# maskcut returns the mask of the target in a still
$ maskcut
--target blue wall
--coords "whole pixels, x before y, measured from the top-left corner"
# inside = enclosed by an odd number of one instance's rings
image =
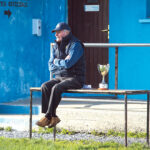
[[[67,22],[67,0],[47,0],[43,3],[45,3],[44,14],[43,24],[44,28],[44,49],[45,53],[44,60],[44,75],[45,73],[44,81],[49,80],[50,76],[48,68],[48,62],[50,55],[50,43],[53,43],[55,39],[55,34],[50,32],[55,28],[55,27],[58,22]]]
[[[45,81],[49,79],[48,62],[49,57],[50,43],[54,41],[54,34],[51,33],[51,31],[58,22],[67,20],[67,0],[23,0],[20,2],[26,3],[26,7],[8,6],[9,0],[3,0],[5,4],[0,4],[0,28],[0,91],[0,102],[5,102],[15,100],[21,98],[29,97],[29,88],[32,86],[39,86]],[[110,35],[110,43],[150,43],[150,37],[149,39],[150,31],[150,23],[144,23],[139,20],[141,19],[146,19],[147,8],[146,4],[146,0],[131,0],[133,1],[125,0],[120,1],[114,0],[110,0],[109,5],[109,13]],[[149,89],[150,81],[148,80],[150,75],[149,63],[150,53],[150,48],[137,48],[134,47],[130,48],[119,48],[119,89]],[[110,65],[109,80],[109,86],[112,90],[114,87],[114,49],[109,49],[109,61]],[[32,18],[38,18],[42,20],[42,35],[43,36],[39,37],[32,35]],[[4,15],[4,11],[8,10],[8,9],[12,12],[11,16]]]
[[[110,0],[109,12],[110,34],[110,43],[150,43],[150,37],[149,39],[150,31],[150,23],[144,23],[145,20],[143,21],[140,20],[146,19],[146,21],[150,21],[150,20],[146,18],[146,8],[147,8],[146,4],[146,0],[140,1],[142,0],[131,0],[133,1],[127,0],[118,1],[116,0]],[[118,87],[120,89],[150,89],[150,79],[149,81],[150,73],[149,65],[150,63],[150,47],[145,47],[147,48],[141,47],[140,48],[134,47],[127,47],[125,48],[119,48],[119,58]],[[110,48],[109,53],[110,72],[109,73],[109,86],[112,90],[115,86],[114,85],[114,78],[115,72],[114,74],[115,56],[115,50],[112,48]]]
[[[53,29],[57,22],[66,20],[66,0],[44,0],[46,1],[40,0],[21,0],[27,7],[9,6],[9,0],[4,0],[4,4],[0,6],[0,20],[1,18],[0,25],[0,69],[0,102],[5,102],[15,100],[20,98],[29,97],[29,88],[32,86],[39,86],[45,81],[49,79],[48,65],[49,53],[49,43],[54,40],[54,35],[52,35],[50,31]],[[32,18],[38,18],[42,20],[42,36],[38,37],[39,36],[32,35]],[[4,11],[9,9],[12,13],[9,19],[7,15],[4,15]]]

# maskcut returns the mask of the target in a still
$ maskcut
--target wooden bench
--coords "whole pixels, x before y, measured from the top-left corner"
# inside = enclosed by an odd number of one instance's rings
[[[106,94],[104,95],[108,94],[111,95],[109,94],[118,95],[124,95],[124,109],[125,115],[124,113],[125,119],[125,123],[124,121],[125,129],[125,146],[127,146],[127,97],[128,95],[143,94],[147,94],[147,123],[146,127],[147,131],[147,136],[146,138],[148,146],[149,144],[149,96],[150,90],[106,90],[90,89],[77,89],[73,90],[69,90],[65,93],[82,93],[99,94]],[[40,92],[41,90],[41,88],[39,87],[31,87],[30,90],[30,111],[29,128],[29,138],[32,138],[32,92],[35,91]],[[56,127],[54,127],[54,130],[53,135],[55,141],[56,133]]]

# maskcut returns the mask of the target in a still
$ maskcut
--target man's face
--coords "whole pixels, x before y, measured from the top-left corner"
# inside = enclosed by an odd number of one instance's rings
[[[65,33],[62,29],[61,31],[56,31],[55,36],[56,36],[56,40],[57,42],[61,42],[63,38],[64,36],[65,38]]]

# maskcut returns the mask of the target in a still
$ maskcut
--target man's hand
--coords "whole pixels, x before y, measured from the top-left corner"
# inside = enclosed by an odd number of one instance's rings
[[[69,54],[65,59],[65,60],[70,59],[70,58]]]
[[[68,54],[66,58],[65,59],[65,60],[70,59],[70,56]],[[57,59],[56,57],[53,61],[53,64],[55,64],[55,62]]]
[[[61,61],[69,60],[71,58],[70,55],[68,55],[64,58],[66,59],[59,59],[55,58],[53,61],[54,66],[55,65],[58,65],[59,63],[59,66]]]
[[[57,59],[54,59],[53,62],[53,64],[55,64],[55,60]]]

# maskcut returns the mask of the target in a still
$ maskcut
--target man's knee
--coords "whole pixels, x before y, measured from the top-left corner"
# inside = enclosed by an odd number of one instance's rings
[[[46,88],[46,83],[43,83],[41,86],[41,88],[42,90]]]
[[[44,90],[50,90],[56,85],[54,84],[58,84],[57,83],[51,80],[51,81],[46,82],[41,85],[41,89]]]
[[[52,87],[52,91],[57,93],[62,92],[65,90],[59,85],[61,84],[56,84]]]
[[[45,82],[41,85],[41,89],[47,89],[51,87],[51,83],[49,82]]]

